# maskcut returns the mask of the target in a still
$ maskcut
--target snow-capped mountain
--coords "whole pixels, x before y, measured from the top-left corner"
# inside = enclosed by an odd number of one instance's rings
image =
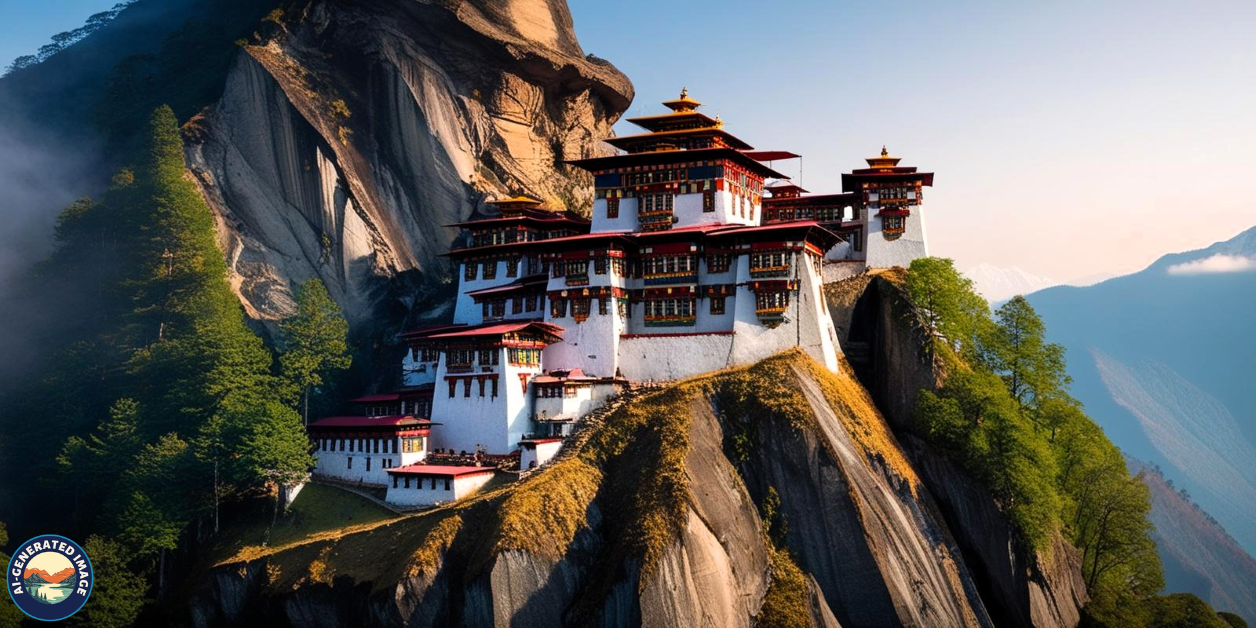
[[[975,289],[991,303],[998,303],[1019,295],[1027,294],[1059,284],[1057,281],[1029,273],[1018,267],[1003,268],[983,263],[964,271],[964,275],[973,281]]]

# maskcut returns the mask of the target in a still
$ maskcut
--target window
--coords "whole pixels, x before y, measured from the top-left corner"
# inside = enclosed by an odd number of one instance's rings
[[[353,459],[352,457],[348,457],[347,460],[347,469],[352,469],[352,465]]]
[[[703,212],[707,213],[715,211],[714,204],[714,190],[705,190],[703,193]]]
[[[366,460],[366,464],[365,471],[369,472],[371,469],[371,458],[367,456]]]
[[[609,219],[614,219],[619,217],[619,198],[606,198],[606,217]]]
[[[707,272],[713,274],[727,272],[731,265],[731,254],[723,253],[725,254],[708,254],[707,259]]]
[[[410,489],[410,476],[409,478],[408,476],[404,478],[404,488],[408,489],[409,487]]]
[[[524,297],[516,297],[511,299],[511,310],[512,314],[518,314],[523,313]]]
[[[380,439],[372,439],[373,449],[373,453],[380,454]]]
[[[604,316],[608,314],[609,306],[609,301],[610,297],[603,297],[598,300],[599,308],[599,315]]]
[[[600,275],[606,274],[607,270],[607,258],[603,256],[600,256],[594,259],[594,268],[595,274]]]
[[[709,312],[713,315],[721,315],[725,314],[726,297],[721,296],[717,297],[710,297],[709,302]]]
[[[483,279],[488,280],[495,279],[497,268],[497,261],[494,260],[483,262]]]
[[[782,312],[788,307],[788,293],[781,291],[775,291],[771,292],[761,292],[756,295],[756,309],[761,313],[777,313]]]
[[[484,349],[479,351],[479,366],[496,366],[499,362],[498,351],[494,349]]]
[[[551,299],[551,317],[556,318],[562,318],[566,316],[566,299]]]
[[[694,325],[694,298],[680,298],[678,299],[652,299],[644,301],[645,311],[645,322],[647,326]]]
[[[517,277],[520,263],[519,258],[511,258],[506,260],[506,277]]]
[[[397,488],[399,479],[398,476],[394,475],[392,477],[392,488]]]
[[[444,490],[449,491],[447,490],[451,490],[451,479],[447,477],[446,477],[444,481]]]
[[[354,452],[355,450],[355,439],[349,439],[349,452]]]
[[[464,268],[464,280],[468,281],[472,281],[476,279],[477,275],[478,264],[474,262],[464,262],[463,266]]]
[[[579,298],[572,300],[572,316],[577,322],[586,321],[590,313],[590,298]]]
[[[435,490],[436,488],[436,479],[434,476],[430,478],[430,486],[431,490]]]

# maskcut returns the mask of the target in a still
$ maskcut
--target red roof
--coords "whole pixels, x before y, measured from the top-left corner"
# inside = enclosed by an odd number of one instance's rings
[[[414,464],[403,467],[386,469],[388,474],[411,475],[430,475],[455,477],[496,472],[496,467],[461,466]]]
[[[362,396],[351,400],[352,403],[375,403],[397,401],[421,397],[432,397],[434,392],[432,388],[426,388],[428,389],[399,391]]]
[[[728,148],[707,148],[625,154],[570,160],[565,162],[588,171],[629,166],[725,159],[734,161],[766,177],[783,178],[784,175],[773,170],[739,150]]]
[[[747,150],[742,152],[747,156],[758,161],[771,161],[791,159],[802,157],[799,155],[788,151],[778,150]]]
[[[524,445],[533,444],[541,444],[555,442],[560,442],[564,439],[560,437],[553,437],[551,438],[533,438],[523,439],[519,442]]]
[[[311,424],[310,427],[326,428],[343,427],[385,427],[426,429],[433,425],[440,425],[424,419],[419,419],[409,415],[387,415],[370,417],[356,416],[345,416],[324,418]]]
[[[507,294],[519,291],[524,291],[531,288],[534,289],[538,288],[543,290],[548,283],[548,277],[543,274],[537,274],[503,285],[466,292],[467,296],[476,297],[489,296],[503,294]]]
[[[458,325],[416,330],[404,333],[403,337],[411,339],[436,340],[490,336],[496,336],[525,330],[529,328],[538,332],[555,336],[560,338],[564,330],[561,326],[534,320],[518,321],[473,325]]]

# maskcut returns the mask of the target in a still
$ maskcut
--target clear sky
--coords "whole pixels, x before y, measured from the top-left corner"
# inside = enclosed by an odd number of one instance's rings
[[[1136,270],[1163,253],[1201,247],[1256,224],[1256,1],[1018,2],[675,1],[570,0],[576,30],[585,51],[611,60],[633,80],[638,94],[629,114],[656,113],[683,85],[733,132],[758,148],[786,149],[803,154],[803,185],[814,192],[840,191],[840,173],[858,166],[884,144],[906,164],[937,172],[935,187],[924,194],[931,253],[955,258],[962,269],[984,262],[1023,269],[1058,280]]]
[[[577,33],[586,51],[611,60],[633,80],[638,94],[629,114],[654,113],[683,86],[725,120],[727,129],[760,148],[780,148],[804,154],[802,183],[814,192],[839,191],[841,172],[857,167],[884,144],[906,164],[937,172],[936,186],[925,195],[932,252],[955,258],[962,269],[982,262],[1013,267],[1060,280],[1138,269],[1163,253],[1205,246],[1256,224],[1256,34],[1256,1],[1207,1],[895,2],[699,0],[570,0]],[[112,6],[116,0],[0,1],[0,64],[37,49],[51,34],[79,26],[88,15]]]

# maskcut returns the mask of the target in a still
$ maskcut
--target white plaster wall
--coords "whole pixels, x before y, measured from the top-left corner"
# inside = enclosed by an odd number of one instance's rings
[[[758,319],[754,292],[744,285],[738,285],[731,365],[751,364],[779,352],[795,347],[800,347],[813,358],[835,373],[838,369],[837,356],[838,349],[837,335],[822,294],[822,281],[808,255],[800,252],[792,254],[791,264],[796,270],[800,289],[791,295],[789,308],[785,314],[785,321],[770,330]],[[739,284],[750,280],[747,264],[739,266]]]
[[[632,381],[663,380],[673,380],[723,368],[730,365],[731,352],[734,335],[675,335],[628,338],[622,338],[620,346],[620,368],[624,376]]]
[[[823,283],[827,284],[843,280],[857,275],[865,271],[867,267],[863,261],[849,261],[835,262],[825,261],[823,268]]]
[[[544,348],[542,359],[545,370],[580,368],[588,375],[610,377],[616,373],[619,337],[626,327],[626,321],[619,316],[615,299],[610,300],[606,316],[600,313],[598,301],[590,298],[590,316],[582,322],[577,323],[572,314],[572,305],[569,300],[564,317],[553,317],[547,298],[545,306],[545,321],[563,327],[563,340]],[[567,287],[563,277],[551,277],[548,286],[548,291],[565,291],[572,297],[579,295],[585,287],[626,287],[625,278],[611,270],[609,262],[607,272],[601,275],[594,273],[594,263],[589,260],[589,286],[577,286]]]
[[[535,461],[537,467],[543,465],[555,456],[561,448],[563,442],[559,441],[552,442],[536,443],[522,447],[520,462],[520,469],[526,470],[533,467],[530,465]]]
[[[476,303],[467,293],[473,291],[499,286],[514,282],[522,276],[522,272],[526,269],[524,260],[520,259],[517,263],[521,266],[514,277],[507,277],[506,267],[509,260],[497,260],[496,265],[496,274],[494,279],[490,280],[483,279],[483,274],[482,262],[477,262],[477,274],[475,280],[466,281],[464,263],[459,265],[457,270],[459,283],[453,323],[478,324],[483,322],[482,305]],[[509,304],[506,311],[509,312]]]
[[[499,363],[494,372],[499,373],[498,397],[491,397],[491,383],[485,383],[485,396],[479,396],[478,382],[472,381],[470,398],[463,395],[463,384],[460,380],[452,399],[448,393],[446,358],[442,351],[433,401],[432,421],[442,424],[433,428],[429,447],[474,452],[477,445],[483,445],[491,454],[504,454],[516,449],[518,442],[529,429],[531,413],[530,395],[525,394],[518,377],[520,373],[536,374],[540,370],[508,365],[504,348],[499,348]]]
[[[370,453],[358,451],[349,452],[345,443],[346,451],[315,451],[316,463],[314,474],[344,481],[382,486],[389,481],[383,465],[386,459],[391,460],[393,467],[403,466],[420,462],[426,457],[426,451],[407,453],[385,453],[382,443],[380,453],[374,453],[372,447]],[[400,452],[400,444],[396,438],[390,440],[395,448]],[[348,466],[348,458],[353,458],[352,470]],[[371,461],[370,471],[366,471],[368,457]]]
[[[491,472],[456,478],[451,482],[451,490],[444,489],[444,478],[436,477],[436,489],[431,489],[431,479],[427,477],[410,477],[410,488],[405,488],[405,477],[399,478],[397,488],[393,488],[391,477],[387,482],[388,487],[385,500],[390,503],[403,506],[415,506],[436,505],[450,502],[472,494],[494,477]]]
[[[865,247],[867,266],[871,268],[908,267],[913,260],[928,256],[928,251],[923,212],[920,207],[914,207],[906,220],[904,233],[896,240],[887,241],[882,233],[883,217],[876,216],[877,210],[870,210],[867,217],[868,231],[866,235]]]
[[[415,386],[432,383],[436,381],[436,373],[438,366],[438,361],[425,362],[413,360],[411,354],[408,350],[402,360],[403,386]]]
[[[636,231],[640,227],[637,218],[638,198],[620,198],[619,203],[619,211],[618,218],[610,219],[606,217],[606,199],[595,199],[592,214],[591,232],[595,233],[606,232],[619,232]]]
[[[532,390],[533,396],[533,408],[538,421],[543,420],[573,420],[581,417],[604,404],[606,394],[595,394],[595,386],[582,386],[577,389],[577,395],[573,397],[537,397],[535,389]]]
[[[703,194],[699,193],[679,194],[674,197],[673,214],[678,221],[673,224],[673,228],[677,228],[706,223],[720,222],[718,211],[712,212],[702,212]]]
[[[734,204],[732,192],[725,190],[716,190],[714,200],[715,210],[714,214],[705,214],[709,216],[717,216],[717,219],[702,221],[706,222],[718,222],[730,224],[757,225],[761,208],[757,205],[748,206],[747,210],[749,215],[743,218],[740,214],[740,207]]]

